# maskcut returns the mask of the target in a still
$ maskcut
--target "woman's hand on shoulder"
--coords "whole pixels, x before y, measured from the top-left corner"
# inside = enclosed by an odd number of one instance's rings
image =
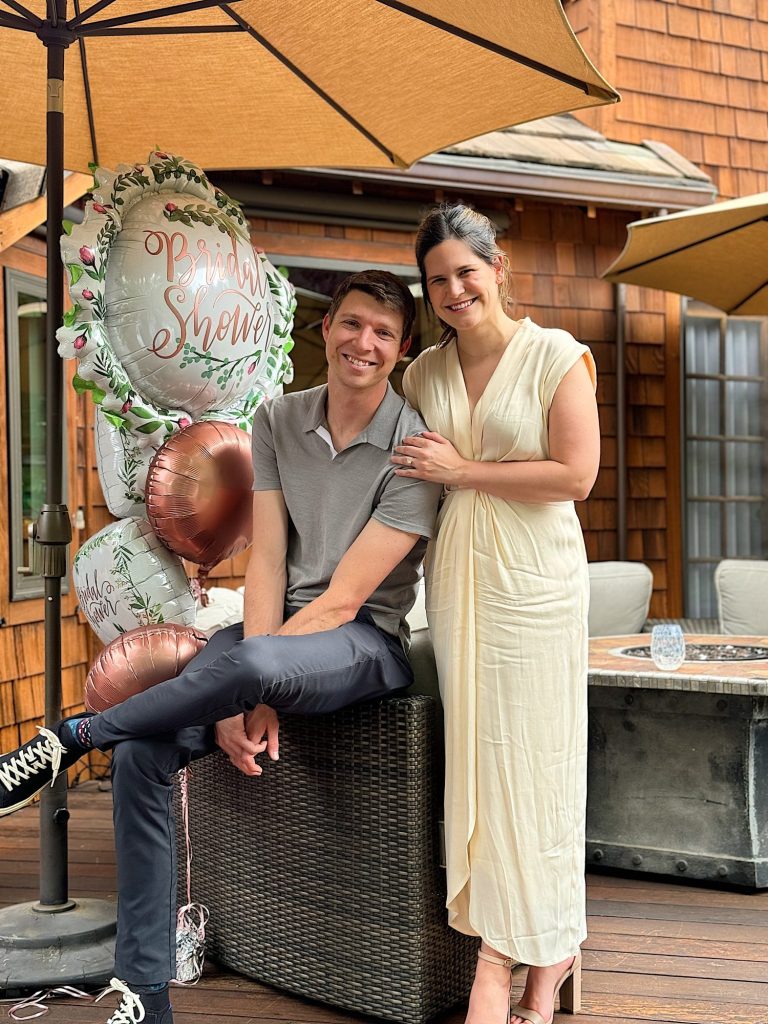
[[[463,477],[468,461],[461,457],[451,442],[434,431],[424,431],[421,435],[404,437],[399,445],[395,447],[395,453],[391,458],[397,467],[395,471],[396,475],[413,478],[455,487],[462,486]]]

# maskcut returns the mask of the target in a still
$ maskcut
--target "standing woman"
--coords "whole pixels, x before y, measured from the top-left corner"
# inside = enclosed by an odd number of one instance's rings
[[[398,474],[443,483],[446,492],[427,568],[427,608],[446,716],[446,831],[449,922],[455,929],[482,939],[466,1024],[505,1024],[509,1010],[510,969],[515,960],[530,965],[524,993],[511,1012],[511,1024],[549,1024],[560,987],[561,1009],[579,1012],[580,946],[586,935],[584,876],[587,728],[587,565],[582,534],[573,501],[586,499],[598,473],[599,443],[594,363],[589,350],[564,331],[510,319],[508,265],[489,219],[462,205],[444,205],[424,217],[415,246],[424,295],[445,329],[439,344],[419,356],[404,374],[404,392],[431,430],[405,440],[394,457]]]

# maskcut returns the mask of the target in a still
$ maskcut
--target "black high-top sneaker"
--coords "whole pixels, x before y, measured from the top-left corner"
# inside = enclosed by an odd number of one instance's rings
[[[48,785],[53,785],[59,773],[64,772],[84,755],[83,749],[67,749],[61,742],[55,732],[39,725],[39,735],[24,744],[11,753],[0,755],[0,817],[12,813],[30,803],[39,792]]]
[[[122,995],[121,1003],[105,1024],[136,1024],[140,1022],[144,1024],[173,1024],[172,1008],[168,999],[168,988],[165,989],[159,1001],[166,1003],[160,1010],[151,1008],[152,1003],[157,1003],[159,993],[153,993],[149,995],[133,992],[125,983],[116,978],[112,978],[108,989],[98,997],[101,999],[111,991],[116,991]]]

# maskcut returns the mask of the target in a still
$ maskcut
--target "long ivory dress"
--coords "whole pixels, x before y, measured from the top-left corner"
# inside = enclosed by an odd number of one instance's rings
[[[583,538],[573,502],[522,503],[467,489],[447,492],[439,517],[437,535],[427,555],[427,610],[446,715],[446,832],[449,922],[457,931],[480,936],[495,949],[527,965],[550,965],[571,956],[586,936],[584,877],[587,711],[587,630],[588,576]],[[472,416],[455,343],[423,352],[407,370],[403,383],[406,396],[432,429],[449,439],[464,458],[488,461],[527,461],[548,459],[548,412],[559,382],[582,357],[595,383],[594,363],[588,349],[564,331],[542,329],[526,318],[509,343]]]

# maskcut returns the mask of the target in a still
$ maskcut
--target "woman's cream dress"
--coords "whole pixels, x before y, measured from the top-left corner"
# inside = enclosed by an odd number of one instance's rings
[[[446,714],[446,832],[449,922],[456,930],[481,937],[495,949],[526,964],[549,965],[571,956],[586,936],[584,878],[586,778],[588,576],[583,538],[572,501],[531,504],[506,500],[473,490],[448,491],[427,561],[427,609]],[[543,329],[523,319],[471,416],[455,342],[423,352],[407,370],[403,383],[406,396],[432,429],[450,440],[464,458],[488,461],[527,461],[548,459],[548,412],[559,382],[582,357],[595,380],[594,363],[588,349],[563,331]]]

